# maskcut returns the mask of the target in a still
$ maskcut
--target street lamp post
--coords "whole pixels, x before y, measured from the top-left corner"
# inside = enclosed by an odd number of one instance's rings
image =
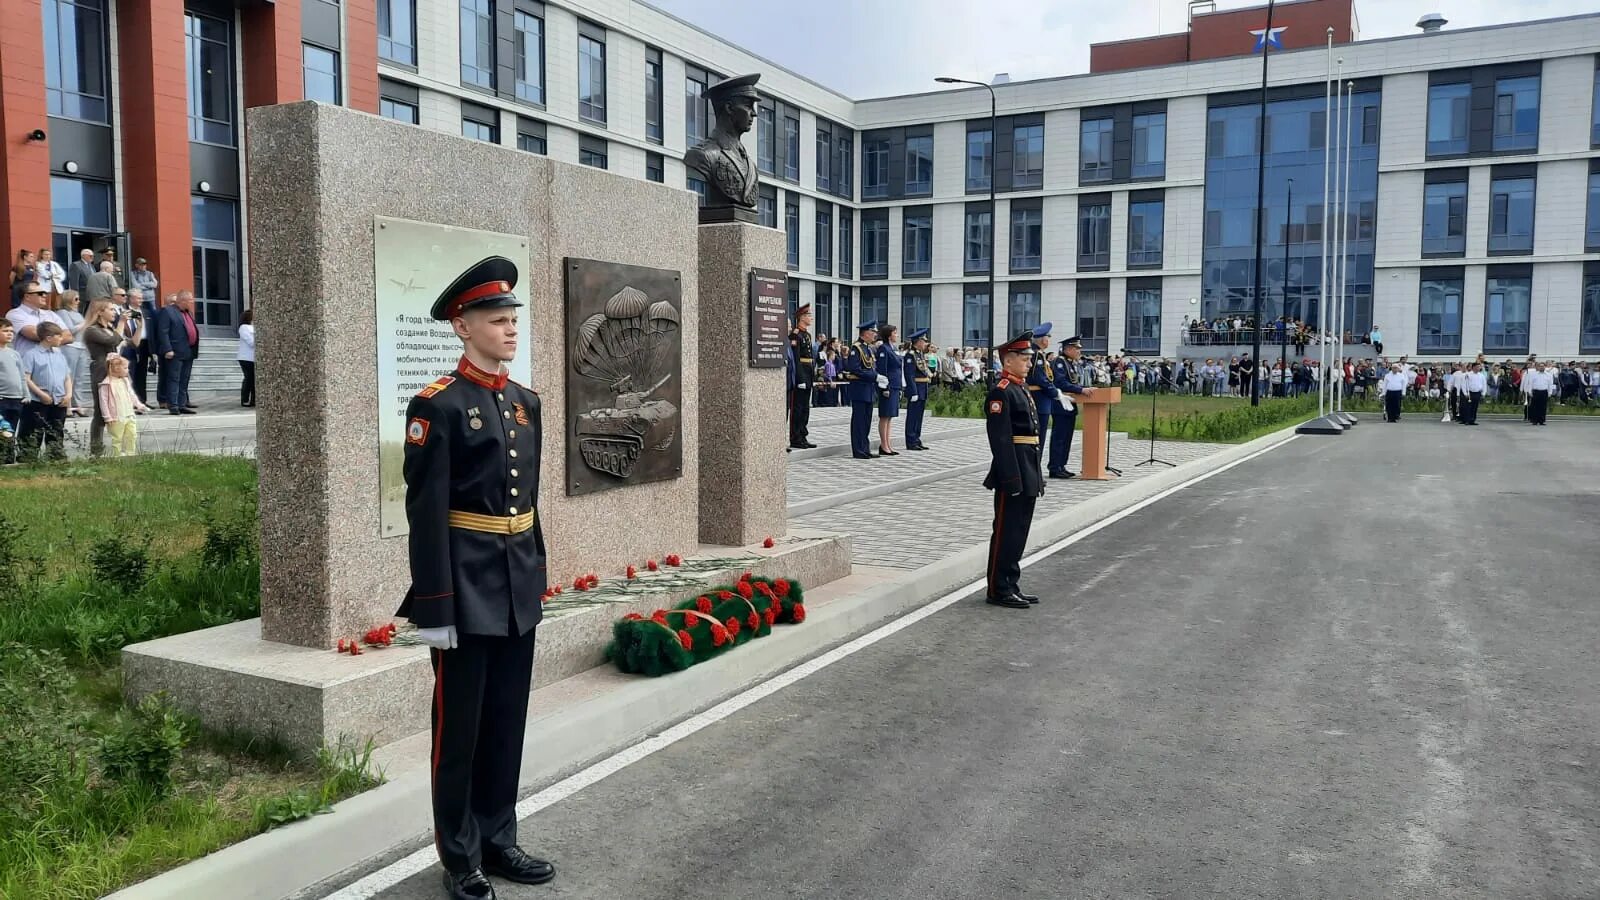
[[[996,248],[997,218],[994,163],[997,134],[996,122],[997,100],[993,87],[988,83],[945,76],[934,78],[937,83],[950,84],[962,84],[983,87],[988,91],[991,98],[989,172],[989,195],[991,224],[988,242],[990,257],[989,284],[991,339],[986,355],[986,383],[992,385],[996,379],[998,358],[994,348],[999,342],[994,339],[999,333],[997,325],[999,306],[996,290],[995,274],[997,266]]]
[[[1290,239],[1292,220],[1292,202],[1294,179],[1287,179],[1286,214],[1284,233],[1285,252],[1284,259],[1282,302],[1280,312],[1280,367],[1283,372],[1283,377],[1287,377],[1286,353],[1288,344],[1287,323],[1287,313],[1289,296]],[[1288,396],[1288,387],[1286,382],[1283,391],[1284,398]]]
[[[1265,212],[1264,183],[1268,101],[1268,61],[1272,47],[1275,0],[1268,0],[1267,19],[1262,42],[1263,58],[1257,145],[1258,167],[1257,200],[1255,231],[1254,288],[1254,327],[1252,356],[1255,372],[1252,379],[1251,406],[1258,406],[1260,402],[1261,367],[1261,334],[1263,322],[1263,235]]]

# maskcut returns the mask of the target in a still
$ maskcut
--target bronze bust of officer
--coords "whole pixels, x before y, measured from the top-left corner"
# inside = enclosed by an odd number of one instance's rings
[[[684,160],[687,167],[698,174],[707,186],[707,198],[700,210],[700,222],[758,222],[756,207],[758,184],[757,169],[740,138],[753,127],[756,116],[756,107],[759,97],[755,88],[759,73],[726,79],[708,87],[703,94],[714,109],[715,126],[709,137],[686,153]]]

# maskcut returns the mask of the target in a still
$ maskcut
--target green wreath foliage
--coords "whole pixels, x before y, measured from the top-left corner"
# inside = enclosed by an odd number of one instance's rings
[[[613,623],[613,639],[606,649],[606,657],[622,671],[654,677],[684,669],[771,633],[774,623],[797,624],[805,620],[804,591],[798,582],[754,576],[747,572],[733,585],[718,587],[683,601],[670,609],[657,609],[649,618],[632,612]]]

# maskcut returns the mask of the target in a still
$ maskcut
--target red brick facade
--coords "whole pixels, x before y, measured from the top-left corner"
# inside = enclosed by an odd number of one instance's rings
[[[1263,6],[1203,14],[1194,18],[1187,33],[1166,35],[1092,45],[1090,49],[1090,70],[1095,73],[1253,54],[1256,37],[1249,32],[1265,28],[1267,7]],[[1285,50],[1326,46],[1328,27],[1334,28],[1334,44],[1350,43],[1356,38],[1354,0],[1292,0],[1275,4],[1272,27],[1285,29],[1279,34]]]
[[[0,30],[0,130],[4,143],[0,158],[0,252],[5,252],[7,269],[15,262],[17,250],[25,248],[36,250],[50,245],[49,141],[32,141],[28,135],[36,129],[48,132],[41,10],[39,0],[5,0],[0,7],[6,27]]]

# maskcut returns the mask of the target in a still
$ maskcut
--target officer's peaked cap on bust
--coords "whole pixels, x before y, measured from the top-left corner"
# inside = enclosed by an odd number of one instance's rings
[[[453,281],[438,297],[431,308],[431,315],[435,320],[448,321],[471,309],[483,309],[503,307],[519,307],[523,305],[512,292],[518,281],[518,271],[514,262],[504,257],[491,256],[472,265]]]
[[[997,348],[1000,353],[1014,353],[1031,354],[1033,349],[1034,330],[1027,330],[1016,335],[1008,342]]]
[[[759,99],[759,95],[755,87],[760,78],[759,72],[725,79],[704,89],[704,95],[713,105],[733,98],[744,97]]]
[[[1045,338],[1050,337],[1053,329],[1053,323],[1046,321],[1036,325],[1032,331],[1033,338]]]

